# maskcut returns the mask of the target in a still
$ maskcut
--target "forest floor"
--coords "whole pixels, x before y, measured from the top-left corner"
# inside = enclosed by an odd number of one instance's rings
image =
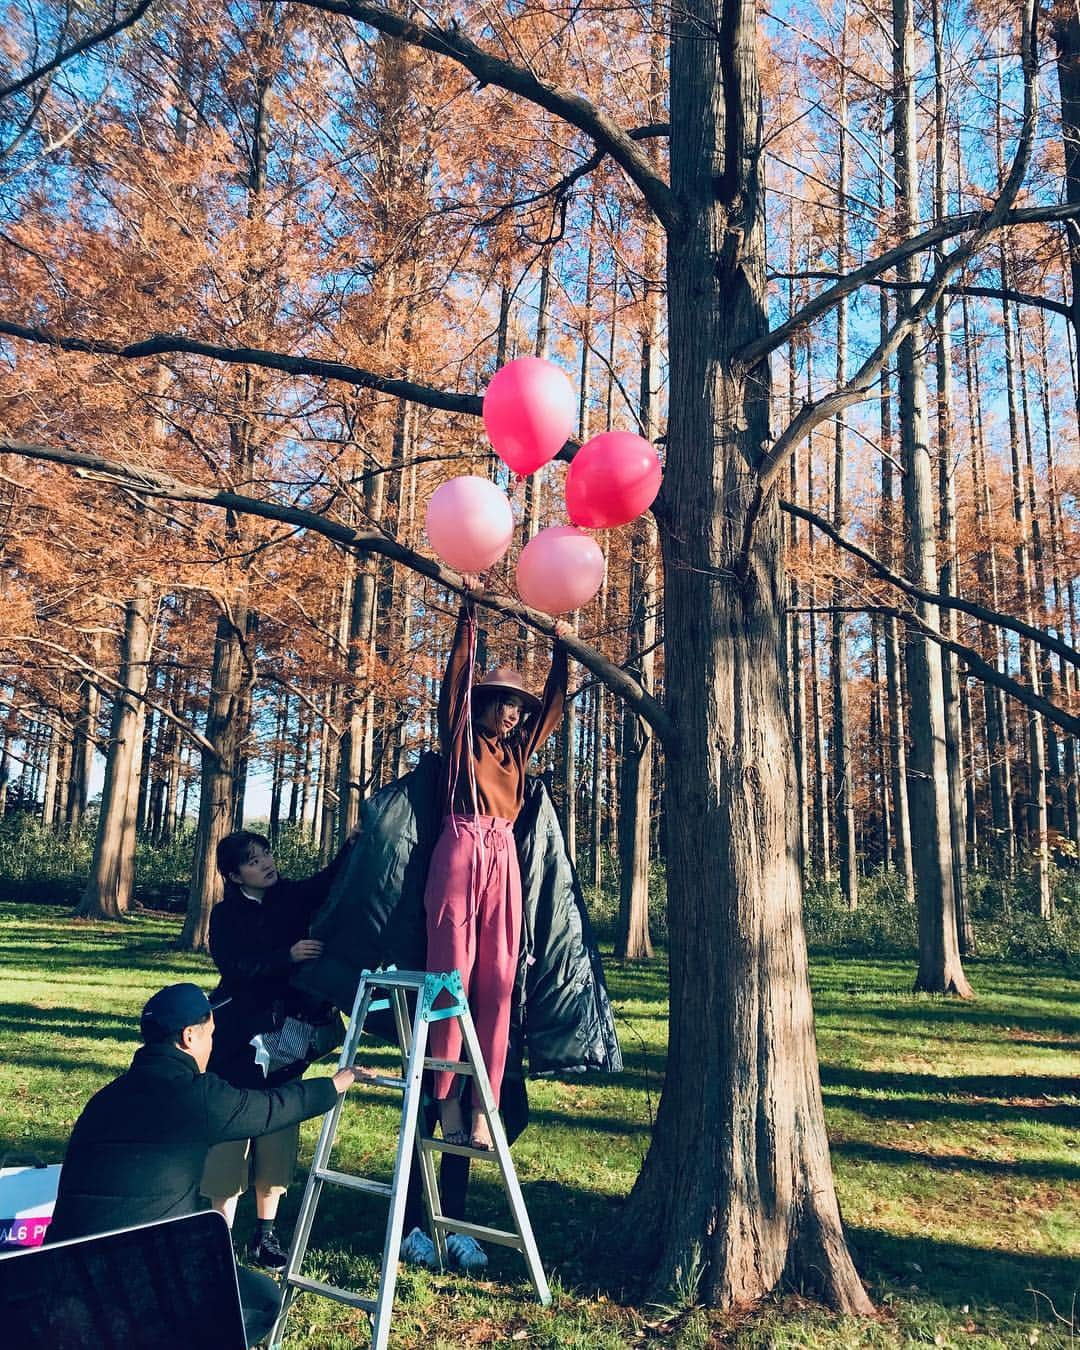
[[[522,1346],[592,1350],[637,1347],[1076,1346],[1080,1343],[1080,982],[1051,967],[1022,967],[992,960],[969,963],[977,1000],[968,1004],[912,994],[910,961],[830,953],[813,956],[812,970],[824,1096],[836,1178],[850,1244],[880,1315],[867,1320],[833,1318],[791,1294],[743,1317],[721,1316],[694,1305],[694,1272],[662,1303],[634,1307],[620,1295],[619,1207],[641,1164],[662,1085],[666,1031],[666,963],[606,964],[627,1066],[623,1075],[531,1082],[532,1124],[513,1152],[555,1298],[550,1310],[535,1304],[517,1253],[495,1249],[484,1281],[401,1269],[391,1344],[396,1347]],[[182,978],[212,984],[210,960],[169,949],[180,919],[145,914],[121,924],[70,920],[55,908],[0,906],[0,1153],[29,1149],[49,1161],[61,1161],[70,1128],[88,1096],[126,1066],[137,1044],[137,1011],[156,987]],[[316,1224],[308,1273],[357,1288],[374,1281],[385,1219],[384,1203],[351,1194],[327,1194]],[[342,1119],[335,1166],[389,1179],[398,1116],[385,1092],[353,1089]],[[363,1314],[304,1295],[295,1303],[286,1344],[296,1350],[342,1350],[367,1343]],[[479,1166],[469,1202],[479,1223],[500,1223],[503,1194]],[[287,1235],[302,1191],[300,1171],[281,1212]],[[310,1160],[317,1122],[303,1129],[301,1167]],[[373,1045],[367,1062],[390,1068],[390,1050]],[[252,1220],[246,1203],[237,1224],[237,1239],[246,1239]]]

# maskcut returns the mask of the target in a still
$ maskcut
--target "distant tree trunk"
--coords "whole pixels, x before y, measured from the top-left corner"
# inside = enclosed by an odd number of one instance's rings
[[[100,698],[99,689],[88,678],[84,678],[80,686],[80,709],[76,720],[72,767],[72,784],[68,799],[67,821],[69,828],[73,831],[79,828],[86,810],[96,737]],[[100,635],[93,635],[92,660],[95,664],[100,661]]]
[[[919,961],[916,989],[971,997],[958,949],[945,740],[944,692],[940,648],[920,633],[909,629],[904,648],[910,706],[911,754],[909,762],[909,788],[919,925]],[[925,590],[933,592],[937,579],[932,475],[927,432],[927,394],[922,356],[917,338],[910,334],[899,347],[897,367],[900,396],[900,436],[904,476],[903,495],[908,537],[908,569],[911,579]],[[918,220],[913,0],[893,0],[894,56],[894,158],[897,183],[897,212],[904,234],[912,233]],[[902,282],[918,285],[918,263],[913,257],[897,268]],[[927,626],[939,627],[938,607],[920,602],[919,617]]]
[[[1031,528],[1021,460],[1020,431],[1016,399],[1017,359],[1013,321],[1013,306],[1006,304],[1004,325],[1006,380],[1012,480],[1012,507],[1017,536],[1014,550],[1019,612],[1028,624],[1033,623],[1034,615],[1031,599],[1033,590],[1029,541]],[[1051,913],[1046,782],[1045,740],[1042,717],[1030,708],[1027,712],[1028,796],[1025,824],[1034,885],[1040,915],[1047,918]],[[1041,675],[1035,642],[1021,642],[1021,662],[1029,687],[1037,694],[1041,693]],[[1004,246],[1001,251],[1001,284],[1004,289],[1012,283]]]
[[[831,647],[832,721],[831,746],[832,792],[835,808],[837,856],[841,899],[852,912],[858,907],[858,879],[854,792],[848,695],[848,653],[846,617],[838,610],[844,600],[839,580],[833,586],[833,605],[837,607],[831,618]],[[837,208],[837,272],[842,276],[847,270],[848,119],[846,55],[847,6],[845,1],[841,22],[841,47],[837,69],[838,167]],[[847,521],[847,413],[840,411],[835,422],[833,485],[833,515],[835,528],[843,534]],[[844,298],[837,307],[836,383],[839,388],[846,382],[848,358],[848,302]]]
[[[1065,199],[1071,205],[1080,204],[1080,7],[1075,0],[1063,0],[1050,7],[1051,27],[1055,47],[1060,96],[1060,122],[1065,164]],[[1080,246],[1075,229],[1070,226],[1067,231],[1071,277],[1071,327],[1074,339],[1074,391],[1080,391],[1080,382],[1075,379],[1075,352],[1080,352]],[[1080,431],[1080,392],[1076,392],[1078,428]]]
[[[61,740],[59,717],[54,714],[43,719],[42,726],[48,730],[46,757],[46,767],[41,816],[42,824],[46,829],[52,830],[55,822],[58,784],[60,780]]]
[[[126,914],[130,908],[136,838],[135,816],[138,794],[138,770],[141,751],[142,697],[146,691],[150,641],[150,583],[142,578],[135,583],[132,597],[125,606],[125,622],[118,677],[122,689],[115,692],[96,842],[90,872],[77,912],[84,917],[118,918]]]
[[[896,868],[903,881],[906,903],[915,904],[915,876],[912,849],[910,805],[908,795],[907,742],[902,681],[902,657],[898,622],[893,616],[886,616],[883,635],[888,716],[888,742],[894,822],[894,853]],[[894,569],[899,561],[895,542],[899,536],[900,525],[897,516],[894,482],[895,439],[894,435],[892,382],[888,370],[882,373],[880,408],[880,437],[882,452],[880,467],[880,494],[882,558],[887,566]],[[885,210],[886,192],[885,171],[886,153],[883,110],[879,144],[880,164],[878,196],[881,209]],[[890,329],[890,300],[883,288],[879,295],[879,334],[883,340]]]
[[[824,722],[821,695],[821,680],[818,651],[817,589],[814,561],[815,547],[814,530],[809,530],[808,535],[811,580],[808,599],[811,612],[808,625],[811,708],[814,745],[813,812],[813,859],[822,883],[828,884],[832,878],[828,801],[828,768],[825,750]],[[807,507],[813,511],[814,499],[814,438],[811,434],[807,452]],[[812,397],[812,348],[808,345],[806,355],[806,386],[808,399]]]
[[[651,729],[624,704],[622,719],[618,830],[619,880],[619,912],[615,943],[616,956],[633,961],[648,959],[653,955],[649,921],[649,878],[650,864],[653,748]],[[634,527],[631,542],[631,558],[627,597],[628,605],[627,664],[645,689],[654,690],[655,664],[658,542],[654,519],[644,516]],[[661,322],[659,277],[661,264],[660,234],[652,220],[645,225],[643,244],[643,295],[639,376],[638,417],[642,436],[653,441],[660,435],[659,416]],[[659,109],[664,51],[663,20],[656,3],[654,7],[651,59],[651,91],[653,107]]]
[[[966,389],[973,424],[972,467],[976,534],[986,544],[977,550],[975,557],[976,572],[984,594],[988,594],[992,608],[1000,609],[1000,590],[996,551],[992,536],[993,511],[985,458],[979,366],[973,347],[973,333],[968,297],[963,297],[962,304]],[[984,683],[983,696],[991,806],[991,835],[996,874],[1007,881],[1014,874],[1015,846],[1010,812],[1011,777],[1004,694],[999,688]],[[982,626],[983,656],[1000,671],[1005,671],[1005,647],[999,628],[986,624]]]
[[[202,750],[200,798],[186,920],[177,944],[183,949],[206,950],[208,939],[210,913],[217,897],[218,883],[215,860],[218,842],[234,828],[234,786],[241,726],[239,711],[252,675],[244,660],[240,634],[246,626],[246,612],[233,606],[230,612],[221,612],[217,625],[205,733],[209,747]]]
[[[944,297],[935,308],[937,401],[939,523],[943,558],[938,572],[941,592],[960,596],[956,504],[951,311]],[[968,905],[967,833],[960,700],[960,667],[955,652],[942,653],[942,666],[952,865],[960,956],[974,954],[974,937]],[[945,115],[945,45],[942,32],[941,0],[931,0],[935,82],[934,143],[935,153],[934,220],[943,220],[947,213],[947,133]],[[954,642],[959,636],[956,610],[947,610],[943,629]]]
[[[1047,500],[1048,504],[1050,569],[1055,615],[1054,629],[1060,634],[1075,642],[1075,635],[1066,624],[1068,605],[1062,578],[1063,541],[1060,496],[1049,400],[1049,365],[1045,310],[1039,310],[1039,358],[1044,444],[1047,468]],[[1063,819],[1059,828],[1073,844],[1080,843],[1080,801],[1078,797],[1076,738],[1067,734],[1064,738],[1063,797]],[[1076,684],[1074,667],[1061,656],[1058,667],[1058,679],[1065,706],[1071,706]]]

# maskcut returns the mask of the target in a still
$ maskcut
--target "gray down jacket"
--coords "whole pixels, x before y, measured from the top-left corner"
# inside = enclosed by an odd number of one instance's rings
[[[520,1072],[526,1060],[529,1074],[582,1070],[621,1071],[623,1064],[600,960],[577,879],[550,794],[540,777],[526,776],[524,806],[515,826],[523,895],[523,933],[512,1011],[508,1073]],[[428,863],[442,825],[437,807],[440,763],[436,755],[424,755],[416,769],[369,798],[361,808],[362,833],[310,927],[310,935],[325,942],[325,954],[296,974],[292,981],[308,993],[350,1010],[362,970],[393,964],[400,969],[421,970],[425,967],[426,931],[423,901]]]

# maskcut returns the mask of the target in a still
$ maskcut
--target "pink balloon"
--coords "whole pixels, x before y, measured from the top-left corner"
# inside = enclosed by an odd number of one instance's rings
[[[609,528],[627,523],[643,513],[654,501],[661,485],[662,471],[656,451],[648,441],[631,433],[608,431],[593,437],[581,447],[572,460],[565,484],[565,498],[569,517],[574,524],[591,528]]]
[[[509,499],[497,486],[484,478],[468,475],[454,478],[441,485],[432,495],[427,505],[426,530],[431,546],[444,562],[461,572],[480,572],[489,567],[505,554],[513,535],[514,523]]]
[[[568,613],[585,605],[596,595],[602,585],[605,569],[604,556],[598,544],[590,535],[572,526],[558,526],[542,530],[527,543],[519,557],[516,574],[518,593],[527,605],[553,615]]]
[[[577,402],[573,387],[565,373],[550,361],[535,357],[526,357],[510,362],[498,370],[487,387],[483,401],[483,419],[491,445],[513,472],[524,475],[531,473],[551,460],[572,433],[577,419]]]

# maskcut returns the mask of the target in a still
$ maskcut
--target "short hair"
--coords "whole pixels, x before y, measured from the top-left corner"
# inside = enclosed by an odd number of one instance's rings
[[[270,841],[264,836],[256,832],[241,830],[227,835],[218,843],[216,851],[216,864],[219,874],[226,880],[243,865],[247,862],[252,845],[259,845],[269,851],[271,847]]]
[[[145,1045],[168,1044],[178,1046],[182,1044],[183,1033],[186,1028],[182,1027],[175,1030],[165,1030],[151,1020],[141,1022],[140,1029],[140,1035]],[[202,1025],[208,1022],[213,1015],[212,1011],[188,1025]]]

